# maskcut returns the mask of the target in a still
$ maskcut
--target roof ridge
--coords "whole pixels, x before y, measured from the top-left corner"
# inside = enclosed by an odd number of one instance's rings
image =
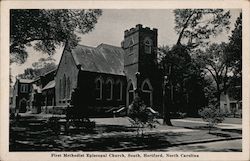
[[[103,43],[99,44],[99,45],[95,47],[81,44],[77,44],[77,46],[90,48],[94,49],[98,49],[102,46],[109,46],[117,48],[122,49],[121,47],[109,44],[106,43]]]
[[[40,76],[44,76],[52,72],[56,71],[58,67],[57,67],[54,69],[50,70]]]
[[[109,46],[118,48],[122,48],[121,47],[109,44],[103,43],[99,44],[96,48],[98,48],[102,46],[106,46],[104,45]]]
[[[77,46],[87,47],[91,48],[95,48],[96,47],[85,45],[81,44],[77,44]]]

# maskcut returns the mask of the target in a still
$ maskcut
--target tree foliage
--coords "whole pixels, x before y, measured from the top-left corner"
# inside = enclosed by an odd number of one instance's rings
[[[133,124],[136,128],[137,126],[137,136],[141,130],[141,136],[143,136],[143,129],[146,127],[154,128],[156,123],[159,121],[155,120],[155,116],[148,110],[145,104],[141,98],[137,96],[133,101],[131,105],[129,107],[128,112],[128,116],[131,120],[132,126]]]
[[[217,104],[219,104],[220,96],[222,92],[229,92],[230,95],[237,100],[241,100],[241,88],[242,74],[241,76],[242,70],[242,23],[241,19],[243,18],[241,14],[237,19],[235,24],[235,28],[232,32],[232,34],[229,38],[229,43],[213,44],[209,45],[205,51],[200,50],[196,51],[196,59],[198,63],[199,61],[200,66],[204,71],[206,73],[212,77],[213,83],[210,85],[215,85],[215,91],[214,95],[217,100]]]
[[[209,129],[209,134],[211,130],[211,129],[215,127],[218,123],[222,123],[223,119],[224,121],[225,116],[226,115],[219,110],[219,109],[214,106],[210,106],[212,105],[209,106],[204,108],[200,110],[199,109],[199,114],[204,121],[208,123],[207,125]]]
[[[201,70],[199,67],[197,62],[190,57],[190,52],[185,46],[179,45],[174,45],[170,51],[166,51],[165,49],[162,49],[163,55],[165,55],[160,63],[164,71],[164,75],[168,75],[168,83],[166,86],[166,93],[171,96],[166,97],[168,101],[166,102],[167,108],[172,110],[172,112],[176,112],[180,111],[194,114],[197,113],[197,109],[204,106],[204,99],[205,97],[203,93],[203,83],[204,85],[203,76]]]
[[[67,43],[69,47],[73,47],[77,44],[80,39],[77,35],[77,33],[84,34],[89,32],[93,30],[96,23],[98,19],[101,15],[102,11],[98,9],[89,10],[53,9],[43,10],[45,9],[11,9],[10,12],[10,46],[11,62],[24,63],[28,55],[26,48],[33,45],[35,50],[41,51],[50,55],[54,53],[57,45],[61,45]]]
[[[206,104],[204,87],[209,83],[203,79],[205,75],[200,68],[201,64],[195,61],[198,59],[193,58],[193,52],[199,49],[199,47],[207,45],[211,37],[215,37],[216,36],[225,30],[228,31],[230,23],[230,11],[226,11],[222,9],[174,9],[175,21],[175,30],[178,34],[178,38],[176,43],[173,47],[165,49],[161,48],[159,53],[161,53],[160,58],[160,65],[164,71],[164,75],[168,75],[168,85],[170,92],[170,97],[169,102],[171,102],[168,108],[177,109],[179,108],[174,106],[180,106],[180,108],[184,108],[185,105],[189,106],[187,109],[191,109],[190,107],[195,108],[191,111],[195,111]],[[207,90],[211,90],[208,87]]]
[[[241,76],[242,68],[242,13],[240,13],[240,15],[237,19],[236,21],[234,31],[233,29],[232,34],[229,38],[229,43],[226,49],[227,54],[226,56],[227,62],[228,60],[228,65],[233,68],[233,71],[235,76],[237,75]]]
[[[175,19],[175,29],[179,36],[176,44],[182,44],[191,49],[208,42],[207,40],[213,36],[216,36],[224,30],[224,29],[229,30],[230,20],[229,22],[230,16],[230,11],[226,11],[222,9],[176,9],[175,11],[174,9]]]
[[[22,78],[23,79],[34,79],[42,75],[43,75],[48,72],[56,69],[57,67],[55,63],[55,60],[53,58],[49,57],[47,58],[40,58],[38,62],[34,62],[32,65],[32,68],[29,68],[25,69],[24,73],[18,75],[18,77]]]
[[[220,97],[221,93],[225,91],[229,86],[230,83],[228,75],[230,71],[230,68],[228,67],[225,50],[227,44],[223,43],[219,44],[213,43],[204,51],[199,50],[197,53],[196,61],[200,63],[200,66],[207,75],[208,76],[213,79],[213,84],[215,85],[216,89],[214,94],[217,100],[217,104],[219,105]]]
[[[172,47],[173,48],[169,51],[162,50],[165,52],[165,56],[162,61],[162,66],[164,66],[164,74],[169,76],[169,80],[170,79],[173,81],[171,82],[176,84],[179,81],[183,80],[183,78],[185,74],[187,68],[190,64],[191,60],[191,58],[189,54],[187,49],[183,46],[176,45]],[[173,71],[175,72],[172,72]]]
[[[230,67],[233,74],[233,75],[231,78],[230,88],[229,88],[228,92],[231,97],[237,100],[241,100],[242,98],[242,14],[241,12],[235,23],[235,27],[233,31],[232,30],[232,34],[229,38],[229,42],[226,48],[226,57],[229,68]]]

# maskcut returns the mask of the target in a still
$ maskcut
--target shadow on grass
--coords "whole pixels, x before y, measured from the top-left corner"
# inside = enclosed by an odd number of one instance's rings
[[[229,134],[217,132],[210,132],[209,134],[213,135],[227,138],[227,137],[231,137],[231,135]]]
[[[170,146],[169,140],[184,135],[177,133],[154,133],[146,134],[142,137],[136,135],[136,129],[131,127],[111,125],[100,125],[95,128],[92,132],[75,131],[65,132],[56,133],[42,126],[40,128],[33,129],[29,126],[22,126],[23,131],[18,131],[19,126],[17,127],[11,127],[10,134],[10,143],[9,150],[12,151],[125,151],[148,150],[154,150],[160,148],[166,148]]]
[[[242,134],[242,130],[240,129],[222,129],[222,131],[235,133]]]

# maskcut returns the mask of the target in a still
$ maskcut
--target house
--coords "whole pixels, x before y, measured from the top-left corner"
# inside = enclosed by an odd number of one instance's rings
[[[55,89],[54,78],[56,70],[57,69],[54,69],[40,76],[33,81],[32,86],[31,98],[30,98],[32,103],[30,106],[32,107],[32,111],[33,113],[48,112],[48,109],[53,108],[51,107],[55,106]]]
[[[228,114],[232,114],[235,118],[236,115],[242,116],[242,101],[241,97],[240,99],[235,98],[231,95],[230,94],[229,90],[230,90],[229,88],[226,92],[222,92],[220,96],[220,109],[224,112]],[[241,86],[237,86],[236,88],[235,86],[233,90],[240,92],[241,92]]]
[[[14,108],[13,112],[21,113],[28,112],[36,113],[47,112],[47,109],[52,106],[55,106],[55,83],[54,78],[56,70],[52,70],[40,76],[33,80],[27,79],[21,79],[17,78],[16,82],[13,88],[12,107]]]
[[[18,113],[23,113],[29,110],[30,106],[30,93],[32,90],[32,84],[33,80],[25,79],[17,79],[13,87],[12,105],[15,109],[11,111],[14,111]]]
[[[133,100],[136,95],[140,95],[144,101],[146,105],[151,107],[155,110],[161,112],[162,106],[162,88],[163,78],[161,72],[158,68],[157,59],[157,29],[151,29],[138,24],[136,27],[124,32],[124,39],[121,44],[121,47],[105,44],[101,44],[96,47],[92,47],[81,45],[77,45],[74,49],[70,50],[66,46],[62,54],[55,77],[55,100],[56,108],[64,110],[72,100],[72,94],[77,91],[79,95],[77,99],[81,109],[88,109],[89,115],[103,115],[107,111],[115,107],[127,107]]]

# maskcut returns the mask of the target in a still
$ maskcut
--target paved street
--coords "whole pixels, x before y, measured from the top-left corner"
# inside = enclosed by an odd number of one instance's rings
[[[242,146],[241,142],[243,141],[240,139],[237,140],[223,141],[222,141],[207,143],[197,144],[187,145],[179,146],[165,149],[161,149],[164,151],[168,151],[183,152],[203,152],[207,151],[212,152],[241,152]]]

